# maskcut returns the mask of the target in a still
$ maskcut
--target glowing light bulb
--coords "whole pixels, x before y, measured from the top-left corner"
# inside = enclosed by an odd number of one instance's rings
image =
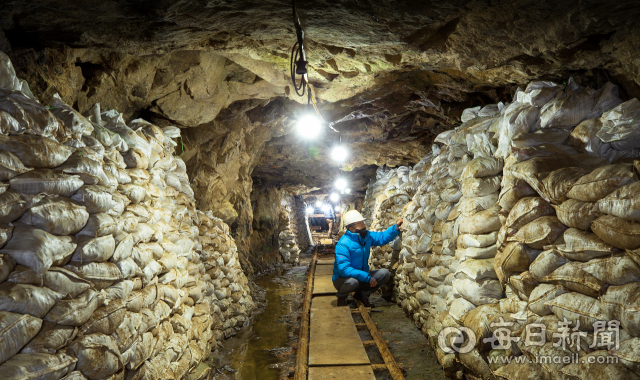
[[[319,208],[323,205],[322,201],[318,200],[315,205],[316,205],[317,208]]]
[[[351,193],[351,189],[349,188],[347,188],[343,191],[347,194],[350,194]]]
[[[337,145],[339,146],[334,147],[332,151],[331,156],[334,161],[340,162],[344,162],[348,156],[348,152],[346,148],[343,146]]]
[[[310,215],[314,213],[314,208],[310,206],[309,207],[308,206],[306,210],[307,214],[309,214]]]
[[[347,187],[347,183],[345,179],[341,178],[339,178],[335,183],[335,187],[339,190],[343,190]]]
[[[297,124],[297,131],[303,138],[307,139],[311,139],[317,137],[320,132],[321,128],[321,123],[319,119],[313,115],[309,114],[300,118]]]
[[[336,211],[334,212],[339,212],[340,210],[340,206],[335,206],[334,210]]]
[[[327,212],[328,212],[331,206],[327,204],[325,204],[321,207],[322,211]]]
[[[340,199],[338,194],[336,193],[332,193],[330,196],[330,200],[333,202],[337,202]]]

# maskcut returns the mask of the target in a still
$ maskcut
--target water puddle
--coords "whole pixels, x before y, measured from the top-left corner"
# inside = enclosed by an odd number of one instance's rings
[[[220,354],[213,360],[218,360],[218,367],[212,375],[211,379],[220,380],[276,380],[287,378],[291,369],[295,366],[295,353],[294,346],[297,342],[298,315],[300,311],[306,276],[307,265],[288,268],[277,268],[273,273],[257,278],[256,283],[261,289],[256,296],[259,305],[262,312],[256,316],[253,322],[250,326],[239,331],[236,336],[223,342],[223,347],[219,349]]]

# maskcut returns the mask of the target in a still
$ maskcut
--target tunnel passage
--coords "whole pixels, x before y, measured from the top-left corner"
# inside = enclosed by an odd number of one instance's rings
[[[446,376],[457,379],[526,378],[638,378],[636,286],[638,282],[638,97],[638,7],[633,1],[604,2],[520,1],[506,3],[435,1],[297,2],[297,11],[305,36],[309,98],[296,95],[289,65],[295,36],[289,1],[246,2],[179,1],[134,3],[111,0],[89,7],[79,2],[38,1],[4,3],[0,21],[0,199],[0,370],[10,378],[85,379],[202,379],[229,376],[238,360],[220,352],[252,341],[250,330],[268,302],[282,302],[260,294],[280,286],[292,311],[272,323],[287,323],[279,340],[288,342],[273,366],[277,376],[294,376],[285,364],[295,350],[297,300],[284,290],[289,274],[299,280],[314,245],[329,226],[318,210],[308,211],[320,199],[338,214],[359,209],[370,231],[382,231],[403,217],[402,237],[371,251],[370,269],[388,269],[394,277],[379,292],[388,313],[417,328],[412,339],[432,349],[416,353],[436,360]],[[346,232],[342,219],[333,220],[332,245]],[[318,113],[328,122],[298,126],[300,120]],[[246,339],[237,346],[224,346],[234,339]],[[294,270],[280,278],[271,271]]]

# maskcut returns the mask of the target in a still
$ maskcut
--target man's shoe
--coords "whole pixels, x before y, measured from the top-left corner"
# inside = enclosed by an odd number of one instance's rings
[[[347,301],[347,299],[345,298],[338,297],[337,300],[337,306],[339,307],[344,306],[348,306]]]
[[[362,293],[361,292],[357,292],[354,294],[354,298],[362,303],[365,307],[370,308],[375,308],[375,306],[373,303],[369,302],[368,297],[367,298],[363,297]]]

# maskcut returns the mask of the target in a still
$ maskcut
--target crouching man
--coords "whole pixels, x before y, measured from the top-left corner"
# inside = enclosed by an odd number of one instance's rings
[[[396,224],[381,232],[369,232],[362,216],[356,209],[345,213],[344,220],[346,231],[337,244],[335,250],[335,260],[332,280],[334,286],[337,290],[337,306],[346,306],[348,294],[355,292],[354,298],[361,301],[365,307],[375,307],[369,301],[369,295],[390,280],[390,272],[384,269],[369,271],[368,258],[369,260],[371,246],[381,246],[389,243],[399,234],[403,219],[399,220]]]

